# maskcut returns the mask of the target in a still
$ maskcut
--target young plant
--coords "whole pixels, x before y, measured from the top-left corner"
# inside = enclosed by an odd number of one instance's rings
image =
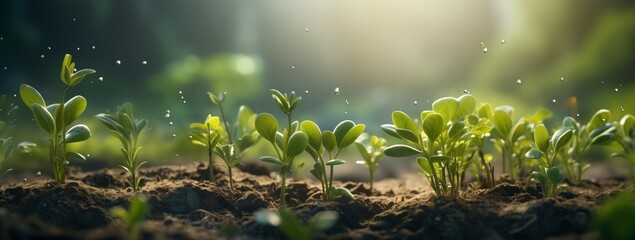
[[[622,152],[617,152],[612,154],[613,157],[617,157],[622,158],[627,160],[631,163],[632,179],[633,183],[632,187],[635,188],[635,118],[632,114],[627,114],[622,117],[619,123],[613,123],[617,128],[616,136],[615,140],[619,143],[622,149]]]
[[[387,147],[384,152],[387,156],[396,157],[407,157],[417,155],[422,156],[417,158],[417,163],[430,183],[436,194],[443,195],[458,195],[464,175],[464,171],[469,165],[466,155],[469,139],[472,134],[467,129],[463,119],[474,112],[476,105],[475,97],[466,94],[457,99],[450,97],[438,99],[432,105],[433,111],[425,111],[421,113],[422,124],[419,125],[405,113],[398,111],[393,112],[392,117],[393,124],[382,124],[382,130],[392,136],[404,140],[406,144],[398,144]]]
[[[355,142],[356,147],[363,159],[363,161],[357,161],[357,163],[365,165],[368,169],[369,173],[370,192],[371,194],[373,190],[374,174],[378,166],[378,162],[383,158],[384,154],[384,150],[386,146],[386,139],[382,138],[372,135],[369,139],[368,144],[364,141],[359,141]]]
[[[80,83],[87,75],[95,73],[93,69],[84,69],[74,72],[75,65],[72,61],[71,55],[66,54],[62,64],[61,75],[61,79],[64,84],[60,99],[60,103],[52,104],[47,106],[41,94],[34,88],[23,83],[20,87],[20,94],[21,98],[27,107],[33,112],[34,118],[38,125],[48,134],[49,144],[49,155],[52,172],[55,180],[61,183],[65,181],[66,168],[69,163],[67,159],[72,158],[76,158],[85,160],[85,157],[79,153],[66,151],[66,144],[71,143],[84,141],[88,139],[91,134],[89,129],[86,125],[80,124],[68,128],[84,111],[87,105],[86,99],[80,95],[74,97],[67,101],[65,99],[67,91],[72,87]]]
[[[2,183],[2,177],[9,172],[13,170],[14,169],[8,169],[4,170],[4,168],[5,162],[13,156],[15,152],[16,146],[13,142],[11,138],[4,139],[0,138],[0,183]]]
[[[549,138],[549,134],[546,128],[543,124],[539,124],[534,129],[534,139],[536,148],[529,151],[524,156],[529,159],[537,159],[539,170],[531,172],[530,177],[537,180],[540,184],[544,198],[554,198],[564,188],[558,187],[558,183],[561,181],[562,177],[561,173],[558,167],[558,159],[559,155],[562,156],[567,149],[566,147],[573,137],[573,130],[567,127],[564,127],[558,130]]]
[[[573,130],[573,137],[565,152],[563,150],[563,158],[562,165],[570,182],[576,184],[580,182],[583,175],[591,165],[582,163],[582,158],[589,149],[590,147],[609,143],[614,139],[616,129],[613,124],[609,123],[611,115],[608,110],[603,109],[596,112],[591,119],[586,125],[582,125],[573,118],[569,117],[564,118],[563,123],[563,127],[569,128]]]
[[[150,211],[149,205],[147,201],[147,198],[142,195],[137,195],[131,200],[129,208],[127,210],[121,207],[115,207],[110,210],[111,215],[123,221],[126,227],[126,228],[132,239],[138,239],[139,235],[140,228],[142,224],[145,220]]]
[[[220,125],[220,121],[219,117],[208,115],[204,123],[194,123],[190,124],[190,134],[192,137],[192,144],[199,145],[205,147],[208,151],[208,166],[209,180],[213,182],[215,181],[214,165],[213,158],[213,154],[216,147],[221,140],[225,136],[224,131]]]
[[[3,137],[7,131],[14,127],[12,123],[16,120],[11,119],[11,115],[18,109],[18,106],[13,104],[9,102],[7,96],[5,95],[1,95],[0,98],[0,137]]]
[[[337,125],[333,131],[321,131],[318,125],[310,120],[305,120],[300,125],[301,131],[305,133],[309,139],[309,144],[305,150],[311,155],[315,162],[314,168],[309,172],[321,182],[323,197],[323,201],[330,201],[339,197],[345,197],[352,199],[353,197],[349,190],[345,188],[333,186],[333,182],[334,166],[344,164],[346,160],[338,159],[339,155],[343,149],[353,144],[365,129],[365,124],[356,124],[349,120],[343,121]],[[323,157],[325,149],[328,156],[327,160]],[[330,174],[325,173],[327,165],[330,169]]]
[[[468,131],[473,134],[469,137],[468,146],[468,151],[472,152],[467,160],[475,167],[470,171],[482,188],[491,188],[495,186],[494,172],[494,168],[491,163],[492,158],[490,154],[484,155],[484,145],[490,137],[490,131],[492,130],[493,126],[491,122],[487,116],[480,117],[473,114],[468,116],[467,115],[466,127]],[[478,160],[474,159],[478,156]],[[480,106],[486,106],[485,104]]]
[[[257,223],[271,225],[277,227],[282,234],[288,239],[297,240],[307,240],[314,239],[314,237],[317,233],[326,231],[331,228],[336,224],[338,217],[337,213],[333,211],[325,211],[319,212],[314,216],[305,224],[289,210],[283,208],[277,212],[273,212],[265,210],[261,210],[255,213],[255,219]]]
[[[148,161],[138,162],[136,161],[142,147],[137,144],[141,134],[147,126],[147,119],[136,119],[133,115],[133,107],[131,103],[126,103],[117,108],[116,112],[112,113],[102,113],[95,116],[97,119],[110,129],[110,133],[120,141],[122,145],[120,148],[126,159],[125,165],[118,165],[131,175],[131,179],[130,183],[134,191],[138,190],[141,178],[137,177],[138,168]]]
[[[262,113],[257,116],[255,120],[255,126],[258,133],[272,145],[278,157],[267,156],[261,157],[260,160],[276,165],[281,167],[280,174],[281,178],[280,193],[280,208],[285,208],[286,176],[287,172],[291,169],[294,159],[305,150],[309,143],[309,139],[306,133],[299,131],[299,124],[297,121],[291,122],[291,116],[293,111],[297,106],[302,97],[297,97],[293,91],[291,94],[282,94],[275,89],[271,89],[272,96],[280,108],[287,117],[288,125],[282,132],[278,132],[278,121],[274,116],[268,113]]]

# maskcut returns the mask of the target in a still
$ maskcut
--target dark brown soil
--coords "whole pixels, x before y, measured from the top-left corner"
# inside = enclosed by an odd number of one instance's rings
[[[583,182],[580,186],[572,186],[555,199],[541,199],[539,187],[533,182],[502,183],[489,190],[468,189],[459,197],[439,197],[434,195],[421,176],[408,175],[397,179],[382,180],[375,184],[377,191],[370,194],[365,183],[340,183],[355,194],[355,200],[341,200],[325,203],[320,201],[319,185],[310,180],[291,181],[288,187],[287,204],[304,220],[320,211],[331,210],[338,212],[340,217],[335,227],[317,237],[327,239],[498,239],[593,238],[588,232],[593,209],[605,198],[624,188],[623,182],[607,180]],[[275,209],[278,192],[278,180],[271,177],[269,173],[256,165],[251,165],[235,171],[235,190],[229,189],[226,177],[219,168],[216,183],[208,182],[204,164],[194,164],[187,166],[152,167],[141,171],[144,178],[140,192],[148,196],[152,212],[142,227],[142,239],[279,239],[283,237],[275,228],[254,223],[253,212],[262,208]],[[44,179],[28,183],[15,183],[1,187],[0,195],[0,239],[124,239],[128,237],[119,221],[110,216],[109,209],[116,206],[127,206],[134,193],[128,186],[126,173],[117,169],[108,169],[89,172],[76,170],[70,173],[69,181],[62,185]],[[229,231],[232,225],[238,227],[235,232]]]

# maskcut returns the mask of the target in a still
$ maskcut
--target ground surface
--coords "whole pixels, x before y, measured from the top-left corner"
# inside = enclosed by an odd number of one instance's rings
[[[423,176],[412,176],[385,180],[375,183],[376,191],[370,194],[365,183],[337,183],[350,189],[356,196],[354,200],[342,200],[326,203],[320,201],[319,185],[310,180],[290,181],[287,193],[287,203],[301,218],[308,219],[319,211],[332,210],[338,212],[340,217],[336,226],[317,238],[340,239],[534,239],[557,238],[563,239],[592,238],[588,231],[593,209],[605,198],[624,188],[622,181],[586,181],[578,186],[571,186],[556,199],[541,199],[539,186],[530,182],[513,183],[502,180],[494,189],[484,190],[468,188],[459,198],[437,197],[425,186]],[[149,219],[142,227],[142,239],[214,239],[223,238],[250,239],[278,239],[282,238],[275,228],[254,223],[253,212],[261,208],[275,209],[278,195],[278,180],[271,177],[267,170],[255,165],[248,165],[235,172],[235,190],[230,191],[225,174],[219,169],[216,183],[208,182],[204,164],[192,164],[185,166],[173,166],[155,167],[142,170],[143,181],[141,192],[148,196],[151,208]],[[50,239],[55,238],[84,239],[122,239],[127,237],[120,222],[111,217],[108,210],[116,206],[127,206],[133,194],[127,183],[127,174],[117,169],[106,169],[86,172],[71,169],[68,183],[59,184],[43,179],[25,183],[12,183],[0,188],[0,239]],[[228,226],[237,226],[237,231],[228,231]]]

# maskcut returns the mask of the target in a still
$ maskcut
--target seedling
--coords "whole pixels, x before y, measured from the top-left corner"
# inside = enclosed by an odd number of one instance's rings
[[[126,158],[125,165],[118,165],[131,175],[131,179],[130,183],[134,191],[138,190],[141,178],[137,178],[137,170],[148,161],[138,162],[136,161],[142,147],[137,144],[141,134],[147,126],[147,119],[136,119],[133,115],[133,107],[131,103],[126,103],[117,108],[117,111],[113,113],[102,113],[95,116],[97,119],[110,129],[110,133],[120,141],[123,146],[119,148]]]
[[[417,155],[423,156],[417,158],[417,163],[430,183],[436,194],[443,195],[458,195],[465,169],[470,165],[466,157],[467,148],[469,143],[469,137],[473,134],[469,132],[463,119],[474,112],[476,101],[472,95],[466,94],[457,99],[450,97],[438,99],[432,105],[433,111],[425,111],[421,112],[422,125],[419,125],[405,113],[398,111],[393,112],[392,117],[393,124],[382,124],[382,130],[392,136],[404,140],[406,144],[398,144],[387,147],[384,152],[387,156],[396,157],[407,157]]]
[[[321,131],[318,125],[310,120],[306,120],[301,123],[300,127],[302,132],[306,133],[309,139],[309,144],[305,150],[311,155],[315,162],[314,168],[309,172],[321,182],[323,197],[323,201],[329,201],[339,197],[345,197],[352,199],[353,197],[349,190],[345,188],[333,186],[333,182],[334,166],[344,164],[346,160],[338,159],[339,155],[343,149],[353,144],[365,129],[365,124],[356,124],[349,120],[343,121],[337,125],[333,131]],[[325,149],[329,158],[324,160],[324,153]],[[330,166],[330,174],[326,173],[326,166]]]
[[[543,124],[538,124],[534,129],[534,140],[536,148],[529,151],[524,156],[529,159],[537,159],[539,170],[531,172],[530,177],[537,180],[540,184],[544,198],[554,198],[564,188],[558,187],[558,183],[561,181],[562,177],[561,173],[558,167],[558,156],[568,149],[566,147],[573,137],[573,130],[567,127],[559,128],[549,139],[549,134],[546,128]]]
[[[473,163],[474,168],[469,170],[470,171],[482,188],[491,188],[495,186],[494,172],[494,168],[491,163],[493,157],[489,154],[485,155],[483,150],[485,144],[489,138],[493,125],[487,116],[480,117],[473,114],[467,116],[466,127],[468,131],[473,134],[469,137],[468,146],[468,151],[472,152],[467,162]],[[489,105],[481,105],[480,110],[485,106]],[[478,156],[478,160],[474,158]]]
[[[378,137],[374,135],[370,137],[368,142],[362,141],[356,141],[355,144],[358,151],[364,160],[356,163],[365,165],[368,169],[369,173],[369,177],[370,191],[372,194],[373,188],[374,176],[375,172],[378,167],[379,160],[383,158],[384,154],[383,152],[386,146],[386,139]]]
[[[60,103],[52,104],[47,106],[41,94],[34,88],[23,83],[20,87],[20,94],[21,98],[25,104],[33,113],[36,122],[49,136],[49,155],[52,172],[55,180],[61,183],[65,181],[66,168],[69,163],[66,159],[75,158],[85,160],[85,157],[78,152],[66,152],[66,144],[71,143],[85,141],[90,137],[91,133],[89,129],[86,125],[80,124],[68,128],[84,111],[87,105],[86,99],[80,95],[78,95],[65,102],[66,92],[72,87],[80,83],[87,75],[95,73],[93,69],[84,69],[74,72],[75,65],[72,61],[72,56],[66,53],[61,70],[61,79],[64,85],[61,95]]]
[[[278,227],[279,231],[288,239],[297,240],[307,240],[314,239],[314,237],[317,233],[326,231],[331,228],[336,224],[338,217],[337,213],[333,211],[325,211],[319,212],[314,216],[305,224],[299,219],[289,210],[283,208],[277,212],[273,212],[265,210],[260,210],[254,214],[256,222],[273,226]]]
[[[615,138],[622,148],[622,152],[617,152],[612,154],[613,157],[619,157],[628,160],[632,165],[632,174],[633,188],[635,188],[635,118],[632,114],[627,114],[622,117],[619,123],[614,123],[617,127],[616,138]]]
[[[616,129],[613,124],[609,123],[611,115],[608,110],[603,109],[596,112],[591,119],[586,125],[582,125],[570,116],[563,119],[563,127],[569,128],[573,130],[573,136],[567,150],[563,152],[563,158],[562,165],[570,182],[576,184],[580,182],[583,174],[589,169],[590,165],[582,163],[582,159],[585,153],[593,146],[607,144],[613,141],[615,135]]]
[[[9,102],[7,96],[5,95],[1,95],[0,98],[0,137],[3,137],[10,129],[14,127],[12,123],[16,120],[11,119],[11,115],[18,109],[18,106],[13,104]]]
[[[284,128],[282,132],[278,132],[278,121],[274,116],[268,113],[262,113],[257,116],[255,120],[255,126],[258,133],[272,145],[278,157],[267,156],[261,157],[260,160],[276,165],[281,167],[280,174],[281,178],[280,195],[280,208],[285,208],[286,173],[291,169],[294,159],[306,149],[309,144],[309,139],[306,133],[299,131],[299,124],[297,121],[291,122],[291,116],[293,111],[297,106],[302,97],[297,97],[293,91],[291,94],[282,94],[275,89],[271,89],[272,96],[280,108],[287,117],[288,123],[288,127]]]
[[[16,146],[13,142],[11,138],[4,139],[0,138],[0,183],[2,183],[2,177],[9,172],[13,170],[14,169],[8,169],[4,170],[4,166],[6,161],[8,160],[14,155]]]
[[[190,124],[190,133],[192,137],[192,142],[193,144],[202,146],[207,148],[208,152],[208,159],[209,163],[208,165],[209,181],[215,181],[214,165],[213,158],[214,149],[224,136],[224,130],[220,126],[220,121],[219,117],[208,115],[204,123],[194,123]]]
[[[146,197],[142,195],[136,195],[131,201],[128,209],[127,210],[121,207],[115,207],[110,210],[111,215],[122,220],[126,228],[132,239],[138,239],[139,235],[140,228],[142,224],[145,220],[150,211],[150,208]]]

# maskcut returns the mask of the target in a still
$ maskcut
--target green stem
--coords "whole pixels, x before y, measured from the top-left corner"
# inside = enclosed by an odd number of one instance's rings
[[[209,161],[208,168],[209,175],[208,177],[210,181],[215,182],[215,178],[213,162],[213,152],[211,144],[211,141],[208,137],[208,157]]]
[[[286,202],[285,198],[286,182],[286,175],[287,167],[285,166],[284,165],[281,169],[281,177],[280,196],[280,205],[279,207],[280,209],[285,208]]]
[[[369,174],[370,172],[370,187],[369,191],[372,196],[373,189],[373,185],[374,171],[370,171]]]
[[[223,122],[225,126],[226,131],[228,135],[229,143],[232,144],[233,144],[232,136],[231,135],[232,129],[230,129],[227,123],[223,109],[222,104],[223,103],[219,103],[220,113],[221,111],[221,117]]]
[[[234,191],[233,190],[233,184],[232,171],[232,167],[228,167],[229,177],[230,186],[230,190]]]
[[[330,167],[329,185],[328,190],[329,194],[328,195],[328,199],[329,201],[332,200],[331,190],[333,187],[333,176],[334,168],[332,164]]]
[[[55,174],[57,175],[56,177],[58,182],[63,183],[64,183],[65,179],[65,165],[64,165],[67,160],[66,157],[66,139],[65,135],[66,131],[65,112],[65,97],[66,91],[70,88],[66,85],[62,91],[60,104],[58,108],[60,112],[61,121],[62,125],[61,133],[61,139],[62,141],[60,142],[62,150],[61,157],[61,161],[60,165]]]

